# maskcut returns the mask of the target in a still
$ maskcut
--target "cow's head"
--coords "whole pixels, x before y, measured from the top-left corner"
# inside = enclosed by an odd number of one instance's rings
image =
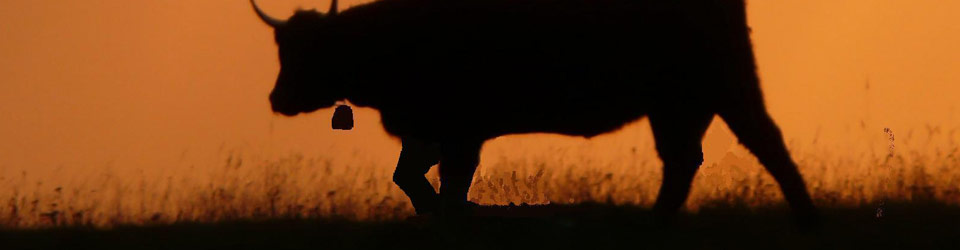
[[[303,112],[309,112],[333,106],[336,102],[345,99],[344,91],[339,83],[328,81],[334,61],[329,55],[333,48],[326,45],[323,31],[329,17],[337,14],[337,0],[332,0],[329,12],[325,14],[314,11],[298,11],[294,16],[287,20],[282,20],[271,17],[258,8],[254,0],[250,0],[255,11],[262,21],[274,29],[275,33],[275,40],[279,48],[279,56],[281,68],[274,88],[269,97],[273,111],[290,116]]]

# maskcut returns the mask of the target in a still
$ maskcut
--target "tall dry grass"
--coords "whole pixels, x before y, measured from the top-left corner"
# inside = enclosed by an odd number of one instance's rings
[[[295,155],[277,160],[245,160],[241,154],[230,154],[218,167],[197,169],[164,175],[134,174],[115,174],[109,170],[91,173],[67,183],[44,182],[50,176],[33,176],[27,171],[0,177],[0,228],[30,228],[56,226],[83,226],[108,227],[125,224],[141,225],[180,222],[212,222],[237,219],[336,217],[360,220],[389,220],[413,215],[413,210],[405,196],[391,181],[393,166],[381,165],[338,166],[328,160]],[[817,203],[823,207],[876,205],[880,210],[884,201],[932,201],[960,204],[960,150],[953,141],[930,150],[898,152],[893,132],[886,129],[877,142],[890,145],[888,150],[858,154],[836,154],[829,150],[807,150],[792,144],[793,154]],[[655,199],[660,181],[660,161],[654,158],[638,154],[600,164],[589,157],[555,158],[544,156],[482,164],[471,190],[470,199],[481,204],[531,204],[596,202],[650,206]],[[686,209],[693,211],[703,206],[719,204],[742,206],[747,209],[782,205],[783,201],[777,185],[752,156],[743,148],[735,147],[718,161],[700,168]],[[427,176],[436,187],[438,180],[434,168]]]

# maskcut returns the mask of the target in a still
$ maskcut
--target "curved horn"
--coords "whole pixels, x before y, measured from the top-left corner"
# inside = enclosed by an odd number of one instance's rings
[[[250,0],[250,2],[254,9],[257,14],[263,22],[274,28],[278,28],[286,24],[286,21],[281,20],[273,18],[268,15],[261,10],[257,5],[254,0]]]
[[[338,10],[338,0],[332,0],[328,11],[328,15],[333,16],[337,14]]]

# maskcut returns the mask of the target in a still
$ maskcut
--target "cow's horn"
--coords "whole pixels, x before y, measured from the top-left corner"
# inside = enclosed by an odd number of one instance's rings
[[[332,0],[328,11],[328,15],[333,16],[337,14],[338,8],[338,0]]]
[[[274,28],[278,28],[285,25],[286,21],[281,20],[273,18],[268,15],[261,10],[257,5],[254,0],[249,0],[257,14],[263,22]]]

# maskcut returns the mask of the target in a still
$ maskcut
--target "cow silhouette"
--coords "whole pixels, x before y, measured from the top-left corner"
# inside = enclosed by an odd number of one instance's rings
[[[675,214],[687,198],[691,183],[702,161],[701,139],[714,116],[718,115],[775,178],[789,204],[803,223],[816,221],[816,211],[803,181],[784,144],[780,131],[766,112],[757,74],[743,0],[380,0],[338,12],[335,0],[327,13],[300,10],[287,20],[274,19],[250,2],[261,19],[274,29],[281,68],[270,99],[273,111],[290,116],[332,106],[345,100],[358,106],[379,109],[385,131],[402,139],[402,149],[393,180],[409,197],[418,214],[458,214],[471,207],[466,198],[484,141],[503,135],[540,132],[589,137],[617,130],[627,124],[647,116],[655,137],[656,150],[663,163],[663,181],[653,211],[667,218]],[[438,195],[423,175],[438,162],[441,184]]]

